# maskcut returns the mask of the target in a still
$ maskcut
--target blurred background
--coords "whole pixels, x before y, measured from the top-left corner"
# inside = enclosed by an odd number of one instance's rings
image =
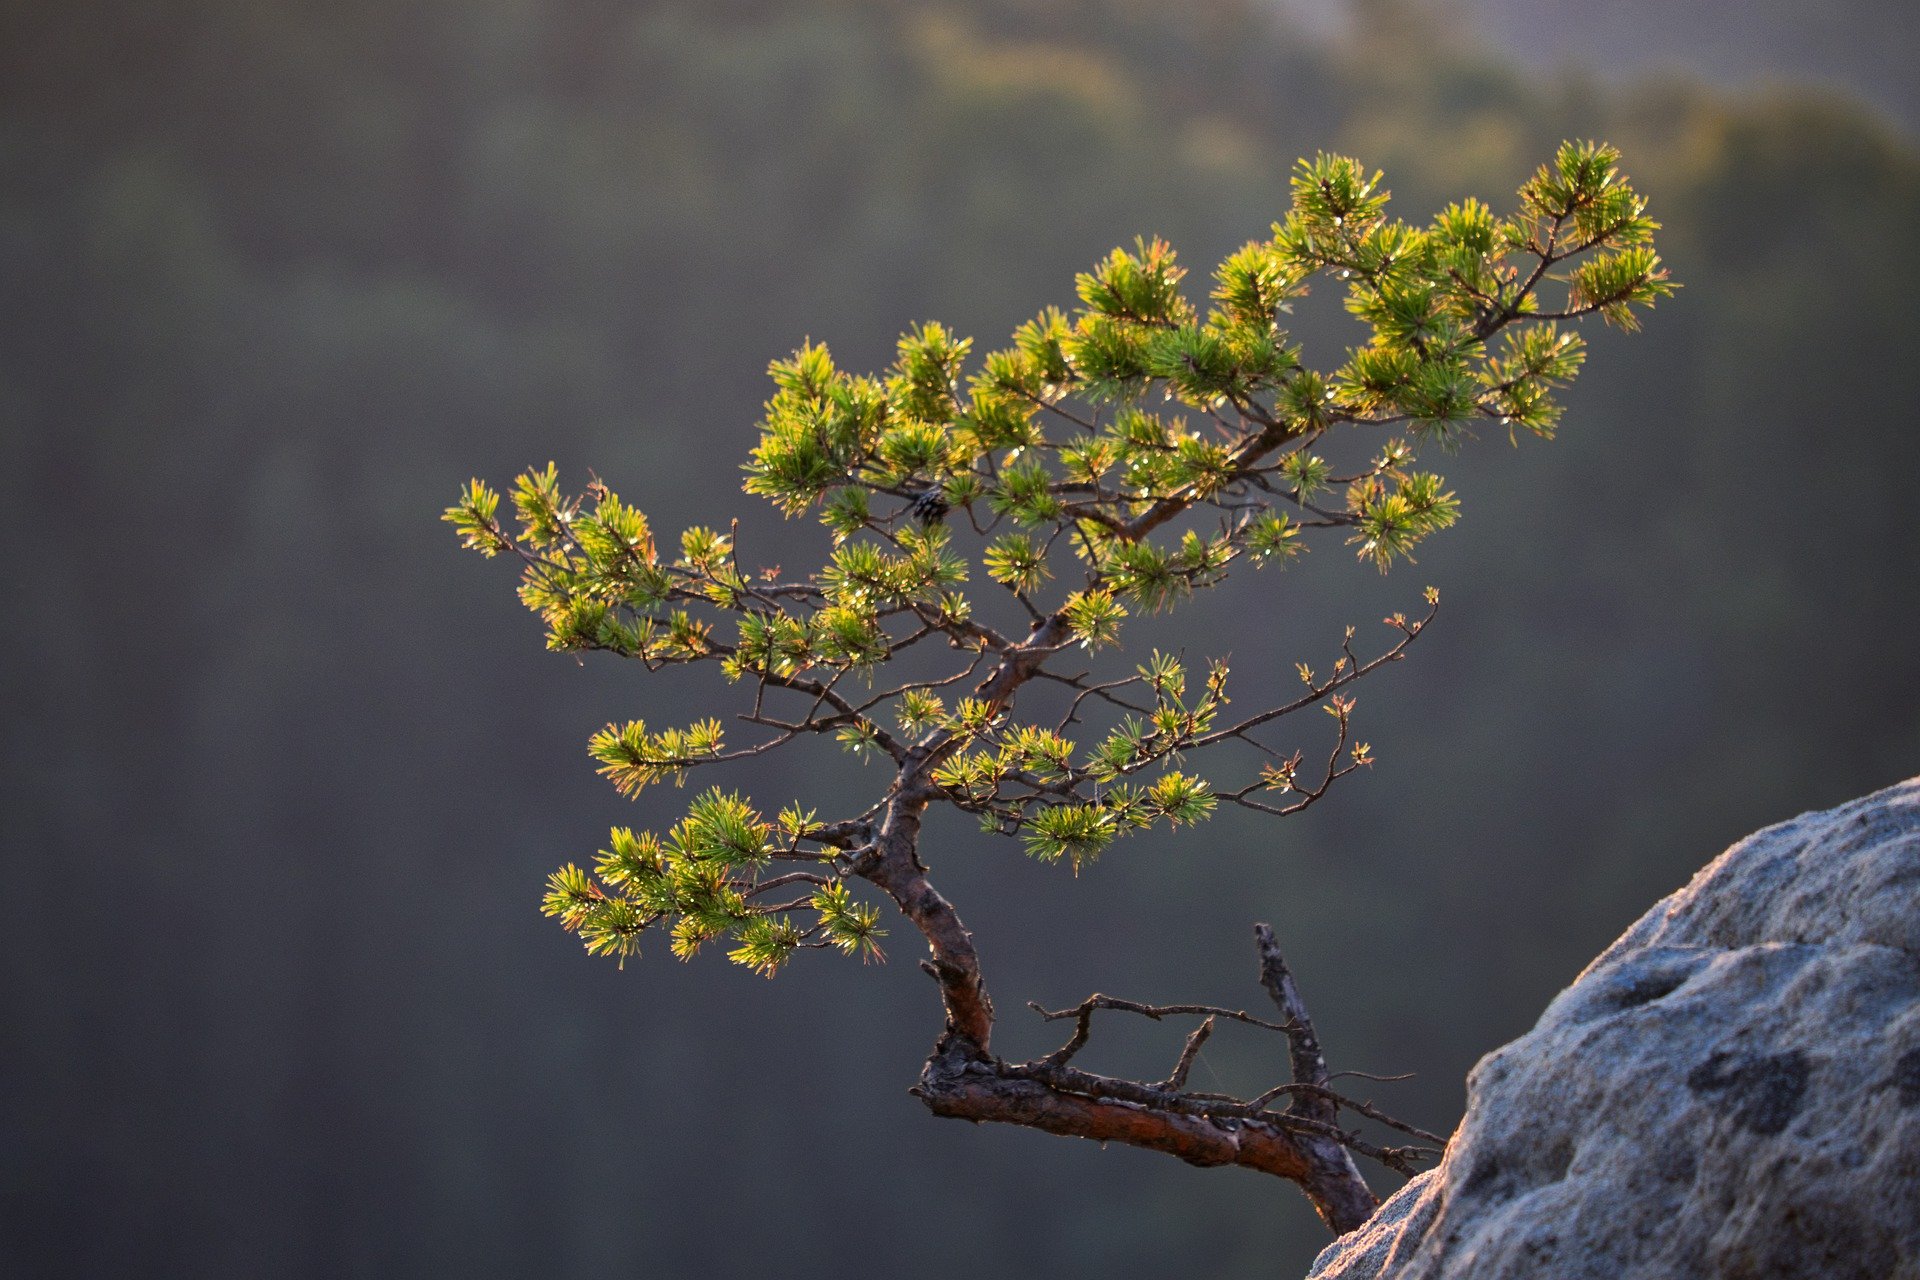
[[[1737,836],[1920,772],[1920,436],[1911,389],[1920,329],[1920,42],[1905,0],[1813,4],[1055,0],[404,0],[9,0],[0,7],[0,646],[0,1001],[0,1271],[17,1276],[1298,1276],[1325,1238],[1291,1185],[1144,1153],[933,1120],[906,1094],[940,1017],[902,929],[883,969],[812,956],[771,984],[715,958],[591,961],[534,908],[547,871],[595,850],[610,823],[665,824],[687,797],[665,789],[629,805],[593,776],[585,738],[611,717],[674,722],[717,704],[711,683],[545,654],[504,566],[461,553],[438,516],[461,482],[555,459],[577,484],[591,466],[668,530],[749,509],[736,484],[773,358],[812,335],[853,368],[881,366],[908,322],[940,317],[991,347],[1043,304],[1071,302],[1071,274],[1137,232],[1171,237],[1197,274],[1279,216],[1293,157],[1337,147],[1385,168],[1405,218],[1469,193],[1503,203],[1563,136],[1609,138],[1666,226],[1661,245],[1684,289],[1634,338],[1601,332],[1557,442],[1482,440],[1445,462],[1465,519],[1384,581],[1328,543],[1292,572],[1234,583],[1184,615],[1258,695],[1433,582],[1446,609],[1409,659],[1360,688],[1359,726],[1382,760],[1306,817],[1271,825],[1228,815],[1182,839],[1123,843],[1077,881],[959,823],[936,828],[928,857],[982,945],[1009,1055],[1052,1046],[1021,1008],[1102,990],[1147,1000],[1257,1001],[1249,924],[1275,923],[1339,1067],[1418,1075],[1370,1095],[1432,1128],[1455,1123],[1471,1063],[1513,1035],[1621,928]],[[869,779],[793,752],[733,781],[830,809]],[[1275,1046],[1221,1035],[1195,1078],[1256,1089],[1282,1071]],[[1088,1066],[1164,1073],[1180,1033],[1146,1028],[1097,1045]],[[1354,334],[1330,313],[1302,331],[1327,366]]]

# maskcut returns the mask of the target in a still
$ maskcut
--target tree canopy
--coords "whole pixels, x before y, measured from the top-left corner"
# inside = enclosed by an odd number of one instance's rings
[[[1510,215],[1468,198],[1419,227],[1388,216],[1383,175],[1348,157],[1323,154],[1297,165],[1287,215],[1215,268],[1206,310],[1187,298],[1174,249],[1158,238],[1114,251],[1076,279],[1077,310],[1047,309],[973,364],[971,342],[933,321],[908,330],[884,375],[853,375],[812,342],[770,368],[774,385],[743,485],[791,518],[814,512],[832,541],[825,564],[803,576],[745,558],[734,531],[694,525],[663,553],[644,514],[598,479],[570,495],[553,465],[521,474],[511,492],[517,529],[502,521],[500,493],[476,478],[445,514],[468,547],[522,564],[521,600],[545,621],[549,649],[634,658],[650,670],[710,661],[752,694],[737,718],[759,736],[736,746],[717,716],[658,730],[640,719],[608,724],[589,744],[602,774],[624,794],[819,738],[892,770],[865,810],[823,818],[802,799],[769,813],[738,791],[705,789],[666,834],[615,828],[589,871],[570,863],[552,875],[543,908],[596,953],[627,959],[656,926],[683,960],[719,940],[732,960],[770,977],[805,948],[880,958],[882,910],[851,891],[866,881],[924,935],[948,1014],[940,1052],[988,1061],[994,1015],[971,936],[928,880],[920,852],[923,811],[947,804],[1076,872],[1127,833],[1204,822],[1223,801],[1277,817],[1301,812],[1374,757],[1352,734],[1350,685],[1400,657],[1436,615],[1439,593],[1426,589],[1424,614],[1387,616],[1392,644],[1364,658],[1349,626],[1328,669],[1298,664],[1299,695],[1255,712],[1230,711],[1228,663],[1158,652],[1113,678],[1060,665],[1116,647],[1130,613],[1168,611],[1244,566],[1283,565],[1329,533],[1383,571],[1457,518],[1458,502],[1418,455],[1455,448],[1478,429],[1551,436],[1585,350],[1571,323],[1593,315],[1622,328],[1674,288],[1653,246],[1655,224],[1606,144],[1568,142],[1522,186]],[[1285,322],[1316,281],[1332,282],[1367,335],[1335,368],[1312,369]],[[1281,719],[1317,706],[1335,721],[1323,762],[1270,736]],[[1411,1157],[1339,1133],[1332,1113],[1284,1117],[1404,1168]],[[1359,1222],[1284,1160],[1337,1230]],[[1247,757],[1227,781],[1195,760],[1215,747]],[[1080,1105],[1113,1087],[1077,1079],[1047,1083]],[[1111,1127],[1017,1120],[1084,1136],[1112,1137]],[[936,1111],[947,1086],[931,1062],[921,1087]],[[1261,1122],[1272,1096],[1229,1104]],[[955,653],[944,666],[920,660],[925,646]],[[971,587],[976,568],[997,590],[989,601]]]

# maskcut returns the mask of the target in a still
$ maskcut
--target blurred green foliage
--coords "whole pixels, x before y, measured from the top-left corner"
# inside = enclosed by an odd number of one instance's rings
[[[1732,837],[1920,770],[1920,533],[1908,510],[1920,453],[1904,378],[1920,337],[1920,155],[1863,113],[1786,93],[1731,101],[1675,82],[1616,91],[1519,75],[1387,4],[1339,47],[1306,42],[1240,3],[615,4],[610,1],[23,3],[0,10],[0,482],[8,545],[0,962],[7,972],[1,1261],[38,1274],[601,1274],[630,1267],[731,1276],[778,1252],[796,1276],[845,1268],[829,1196],[874,1186],[916,1202],[928,1235],[861,1242],[872,1274],[1286,1274],[1317,1240],[1258,1180],[927,1123],[896,1085],[923,1051],[924,980],[901,965],[769,999],[727,966],[590,967],[525,913],[561,812],[586,829],[632,815],[568,755],[607,716],[687,724],[708,691],[640,692],[613,674],[545,662],[430,520],[449,475],[504,474],[547,457],[648,493],[657,527],[680,527],[726,499],[728,462],[751,446],[766,361],[811,334],[858,368],[884,366],[902,325],[938,313],[962,333],[1007,331],[1105,249],[1145,230],[1216,261],[1281,212],[1292,157],[1340,148],[1388,170],[1407,208],[1512,188],[1561,137],[1608,137],[1661,212],[1663,254],[1689,289],[1576,393],[1554,446],[1474,450],[1449,471],[1469,517],[1421,556],[1450,616],[1368,710],[1392,751],[1359,787],[1281,832],[1216,820],[1210,877],[1145,842],[1076,887],[957,827],[935,860],[954,897],[1012,875],[1011,901],[969,924],[1008,939],[1001,987],[1057,1003],[1101,985],[1137,998],[1243,998],[1246,920],[1272,917],[1342,1065],[1422,1073],[1394,1108],[1444,1128],[1471,1060],[1513,1033],[1622,925]],[[1196,614],[1243,671],[1290,662],[1337,599],[1305,564],[1272,618]],[[1350,319],[1303,309],[1295,332],[1316,351],[1354,343]],[[828,803],[848,782],[830,767],[778,782]],[[1225,1043],[1198,1070],[1252,1072]],[[1124,946],[1151,913],[1154,946]]]

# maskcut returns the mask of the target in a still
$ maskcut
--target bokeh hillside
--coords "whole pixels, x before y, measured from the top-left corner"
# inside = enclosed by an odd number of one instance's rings
[[[1910,385],[1920,348],[1920,148],[1839,96],[1521,71],[1427,11],[1370,0],[1340,36],[1310,36],[1251,0],[817,0],[409,0],[16,0],[0,9],[0,695],[0,1014],[0,1273],[54,1276],[1268,1277],[1301,1274],[1323,1236],[1290,1186],[1144,1154],[933,1120],[906,1094],[939,1016],[906,940],[884,969],[814,956],[770,984],[717,960],[592,963],[534,909],[547,870],[592,852],[610,824],[670,821],[671,790],[631,805],[594,777],[585,738],[610,718],[681,721],[714,704],[712,685],[546,654],[503,569],[461,554],[437,516],[463,481],[553,459],[577,481],[592,468],[669,529],[738,512],[770,563],[793,533],[737,492],[770,360],[811,335],[850,367],[880,366],[909,322],[937,317],[994,345],[1115,243],[1160,233],[1200,272],[1280,214],[1293,157],[1341,148],[1385,169],[1403,217],[1473,193],[1498,206],[1562,137],[1608,138],[1649,197],[1680,292],[1634,337],[1601,333],[1556,442],[1484,437],[1447,462],[1463,522],[1385,580],[1332,548],[1195,605],[1188,642],[1276,683],[1434,583],[1445,611],[1406,662],[1360,690],[1359,720],[1381,763],[1307,816],[1274,826],[1227,816],[1189,836],[1123,845],[1077,879],[955,824],[928,851],[978,938],[1016,1051],[1053,1041],[1014,1010],[1103,990],[1147,1000],[1255,1001],[1250,922],[1272,920],[1319,1016],[1334,1066],[1419,1075],[1375,1096],[1435,1129],[1454,1123],[1472,1061],[1515,1033],[1624,925],[1731,839],[1920,771],[1920,433]],[[768,801],[849,794],[856,768],[792,755],[752,780]],[[1259,1086],[1271,1047],[1223,1036],[1194,1077]],[[1333,306],[1303,309],[1307,354],[1333,364],[1354,331]],[[1143,1036],[1106,1065],[1170,1062],[1176,1044]]]

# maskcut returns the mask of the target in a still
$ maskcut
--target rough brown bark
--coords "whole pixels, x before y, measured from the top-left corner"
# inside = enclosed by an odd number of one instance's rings
[[[913,1091],[935,1115],[972,1121],[1014,1124],[1059,1135],[1154,1149],[1200,1167],[1239,1166],[1291,1180],[1300,1186],[1331,1231],[1341,1235],[1363,1224],[1379,1204],[1352,1160],[1327,1083],[1328,1074],[1303,1003],[1267,926],[1257,926],[1263,979],[1276,991],[1292,1049],[1294,1083],[1309,1087],[1292,1094],[1285,1112],[1225,1116],[1173,1088],[1102,1077],[1067,1067],[1064,1060],[1085,1040],[1082,1032],[1063,1051],[1030,1064],[1006,1063],[986,1050],[992,1015],[970,939],[950,906],[919,873],[888,889],[928,935],[935,958],[927,966],[939,983],[948,1009],[948,1024]]]
[[[1064,1136],[1123,1143],[1163,1152],[1200,1167],[1239,1165],[1305,1184],[1313,1170],[1292,1135],[1270,1124],[1244,1121],[1222,1122],[1211,1117],[1151,1110],[1139,1104],[1072,1093],[1034,1079],[1011,1074],[1007,1064],[950,1050],[931,1057],[915,1091],[935,1115],[974,1121],[1016,1124]],[[1334,1227],[1341,1232],[1359,1223]]]
[[[1293,1093],[1286,1113],[1338,1130],[1338,1105],[1328,1090],[1329,1070],[1299,989],[1269,926],[1261,922],[1254,927],[1263,985],[1281,1012],[1288,1028],[1292,1081],[1315,1087]],[[1323,1217],[1338,1235],[1359,1226],[1378,1208],[1378,1201],[1363,1179],[1346,1144],[1331,1137],[1308,1133],[1299,1135],[1299,1144],[1310,1170],[1303,1180]]]
[[[937,738],[907,750],[893,792],[853,864],[855,872],[884,891],[922,934],[930,950],[923,967],[937,980],[947,1021],[914,1091],[935,1115],[977,1122],[1009,1123],[1061,1135],[1159,1150],[1198,1167],[1241,1166],[1298,1183],[1335,1235],[1358,1228],[1377,1206],[1348,1149],[1362,1149],[1403,1168],[1407,1155],[1370,1147],[1339,1127],[1340,1100],[1328,1089],[1329,1074],[1308,1014],[1269,928],[1257,925],[1262,980],[1280,1008],[1283,1023],[1277,1025],[1225,1010],[1215,1012],[1283,1032],[1289,1037],[1292,1083],[1250,1102],[1182,1092],[1187,1066],[1207,1031],[1196,1031],[1168,1080],[1153,1085],[1098,1076],[1067,1065],[1086,1040],[1093,1008],[1122,1009],[1155,1018],[1200,1007],[1153,1007],[1095,997],[1073,1012],[1078,1028],[1064,1048],[1032,1063],[1008,1063],[990,1052],[994,1014],[972,938],[951,903],[934,888],[918,855],[922,816],[934,792],[925,780],[952,744]],[[1061,616],[1040,619],[1024,642],[1006,647],[974,694],[995,707],[1004,707],[1069,634]],[[1280,1112],[1266,1106],[1284,1093],[1288,1102]]]
[[[930,958],[924,965],[939,984],[948,1020],[941,1044],[957,1041],[983,1054],[989,1049],[993,1019],[992,1004],[984,986],[978,956],[968,932],[950,902],[932,886],[917,858],[917,842],[925,801],[898,794],[888,806],[869,865],[861,870],[867,879],[886,892],[928,941]]]

